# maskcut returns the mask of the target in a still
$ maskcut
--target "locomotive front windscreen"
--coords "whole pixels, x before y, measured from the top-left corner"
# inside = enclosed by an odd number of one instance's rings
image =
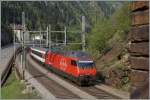
[[[94,68],[95,66],[94,62],[90,61],[92,62],[87,61],[81,62],[79,60],[78,65],[78,67],[83,69],[88,68]]]

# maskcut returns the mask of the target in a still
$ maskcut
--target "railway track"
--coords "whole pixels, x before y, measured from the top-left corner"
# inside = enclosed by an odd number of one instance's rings
[[[69,80],[64,78],[57,75],[59,77],[63,80],[68,82],[70,84],[76,87],[85,92],[86,92],[92,96],[93,96],[98,99],[122,99],[120,98],[119,97],[112,94],[106,92],[94,86],[84,86],[82,87],[73,82]]]
[[[62,81],[62,82],[57,82],[53,79],[50,79],[52,78],[48,76],[48,74],[50,75],[52,76],[51,72],[47,71],[46,70],[46,69],[42,68],[44,66],[43,65],[37,62],[28,55],[27,56],[28,60],[25,61],[27,61],[27,65],[31,66],[29,67],[27,67],[27,71],[28,69],[30,73],[40,82],[51,92],[53,93],[51,94],[54,94],[56,98],[67,99],[71,99],[73,98],[78,99],[82,98],[99,99],[117,99],[120,97],[115,96],[104,91],[93,86],[87,87],[81,87],[70,81],[64,78],[57,75],[56,76],[60,78]],[[72,88],[70,87],[71,88],[69,91],[69,88],[65,87],[64,87],[63,83],[64,85],[63,81],[67,82],[66,84],[68,84],[69,84],[73,87]],[[31,61],[37,64],[36,66],[33,66],[31,63]],[[44,73],[48,73],[46,74],[45,74],[41,71],[44,70],[47,72]],[[42,69],[40,69],[36,68],[37,66],[41,67]],[[77,91],[75,92],[73,94],[73,91]],[[70,86],[68,85],[68,87]],[[82,95],[84,96],[81,96]]]
[[[49,78],[44,74],[38,70],[32,65],[28,62],[27,61],[28,66],[27,69],[32,76],[37,79],[37,81],[41,83],[41,84],[45,86],[45,88],[47,88],[56,98],[67,99],[72,99],[73,98],[80,99],[80,97],[79,97],[68,90],[57,83],[51,79]]]
[[[81,87],[74,83],[69,80],[65,79],[61,77],[60,78],[66,81],[76,87],[82,90],[83,91],[84,91],[93,96],[99,99],[122,99],[120,98],[119,97],[112,94],[106,92],[100,89],[95,86],[87,86]]]
[[[93,87],[78,87],[80,88],[84,91],[85,91],[99,99],[121,99],[117,97],[105,92],[102,90],[95,88],[97,87],[91,86]]]

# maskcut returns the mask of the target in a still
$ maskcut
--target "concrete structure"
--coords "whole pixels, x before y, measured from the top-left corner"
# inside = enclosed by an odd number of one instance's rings
[[[18,41],[22,41],[21,40],[22,33],[21,32],[23,28],[22,29],[22,25],[14,25],[13,30],[16,35],[16,36],[18,39]]]
[[[129,44],[130,42],[129,49],[130,57],[129,59],[131,67],[130,82],[131,80],[131,92],[130,97],[133,99],[148,99],[149,97],[149,2],[147,1],[134,1],[131,6],[132,12],[132,27],[130,33],[130,39]]]
[[[3,72],[7,69],[9,61],[10,61],[13,56],[14,51],[13,46],[14,45],[11,45],[5,48],[2,48],[1,52],[1,56],[0,67],[0,75],[2,75],[2,73],[5,73]]]
[[[7,76],[12,67],[15,56],[14,57],[15,53],[18,53],[15,51],[19,50],[17,49],[18,47],[17,45],[15,49],[13,45],[9,45],[4,47],[3,47],[1,51],[1,56],[0,65],[0,69],[1,83],[0,82],[1,86],[2,86],[7,78]]]
[[[15,26],[11,25],[11,26],[19,42],[20,41],[22,40],[22,35],[23,29],[22,25],[18,24],[13,25]],[[26,41],[30,40],[29,39],[29,32],[28,31],[24,34],[25,40]]]

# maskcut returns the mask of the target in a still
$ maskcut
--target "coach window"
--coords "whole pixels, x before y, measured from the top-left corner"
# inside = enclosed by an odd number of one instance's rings
[[[71,65],[76,66],[77,66],[77,64],[75,60],[71,60]]]
[[[32,52],[40,57],[42,57],[42,54],[39,52],[33,50]]]

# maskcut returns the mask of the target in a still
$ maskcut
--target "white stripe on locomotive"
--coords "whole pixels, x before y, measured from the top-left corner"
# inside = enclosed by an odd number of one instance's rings
[[[93,61],[77,61],[80,63],[93,63]]]

